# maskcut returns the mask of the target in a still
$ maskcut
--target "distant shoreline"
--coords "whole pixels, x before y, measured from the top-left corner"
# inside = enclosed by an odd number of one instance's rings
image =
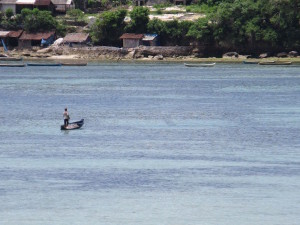
[[[54,46],[55,47],[33,49],[13,50],[6,54],[10,57],[21,58],[27,61],[44,61],[67,62],[120,62],[133,62],[131,61],[140,62],[207,62],[230,63],[241,63],[244,61],[277,61],[281,62],[285,61],[289,61],[296,64],[300,64],[300,56],[296,57],[277,57],[255,58],[249,58],[243,55],[238,55],[238,57],[196,57],[188,47],[181,46],[171,47],[163,47],[159,48],[155,47],[147,47],[128,49],[118,48],[105,46],[95,47],[71,48]]]
[[[293,63],[300,64],[300,57],[294,58],[295,57],[291,58],[290,57],[286,58],[270,57],[266,58],[259,59],[261,58],[241,59],[243,58],[217,58],[213,57],[203,58],[188,57],[176,58],[166,57],[162,60],[158,60],[146,58],[129,59],[123,58],[111,58],[103,59],[105,58],[93,59],[70,58],[68,55],[63,55],[59,57],[49,57],[45,58],[35,57],[23,57],[23,60],[30,61],[45,61],[68,62],[121,62],[151,62],[155,63],[164,62],[199,62],[207,62],[230,63],[242,63],[245,61],[253,62],[258,61],[277,61],[281,62],[290,61]]]

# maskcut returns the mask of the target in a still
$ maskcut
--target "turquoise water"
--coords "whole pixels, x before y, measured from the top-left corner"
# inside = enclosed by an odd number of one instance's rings
[[[80,67],[51,67],[0,68],[0,224],[33,225],[74,224],[183,225],[230,225],[234,224],[251,225],[299,225],[300,218],[300,66],[280,67],[232,64],[218,64],[213,68],[185,68],[183,64],[103,63]],[[72,121],[84,118],[86,123],[81,130],[60,131],[60,126],[63,122],[62,112],[67,105]]]

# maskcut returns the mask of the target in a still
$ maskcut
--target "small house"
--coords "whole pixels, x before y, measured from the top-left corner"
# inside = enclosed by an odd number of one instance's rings
[[[119,38],[123,40],[123,47],[126,48],[134,48],[140,45],[142,45],[142,40],[144,36],[143,34],[124,33],[124,34]]]
[[[18,41],[23,32],[23,30],[19,30],[15,31],[10,31],[8,37],[8,46],[11,47],[17,47],[18,45]]]
[[[55,31],[45,32],[33,33],[29,33],[24,31],[19,39],[19,47],[24,48],[29,48],[33,46],[49,45],[53,43],[56,36]]]
[[[91,39],[89,35],[90,34],[82,33],[68,33],[64,38],[63,43],[69,45],[70,47],[83,46],[88,45],[90,43]]]
[[[9,32],[10,31],[0,31],[0,46],[3,46],[4,51],[7,51],[7,40]]]
[[[21,13],[22,9],[27,8],[32,10],[34,7],[35,0],[17,0],[16,3],[16,13],[19,13],[17,14]]]
[[[156,34],[145,34],[142,40],[142,44],[145,46],[158,46],[159,44],[158,35]]]
[[[12,9],[14,14],[19,13],[21,13],[22,9],[27,8],[33,10],[31,9],[37,8],[41,10],[48,10],[53,12],[54,8],[54,6],[51,0],[0,0],[0,3],[1,11],[4,12],[9,8]]]
[[[7,9],[12,9],[12,10],[15,15],[16,11],[16,1],[18,0],[0,0],[0,8],[3,13],[5,13]]]
[[[75,4],[73,0],[51,0],[54,5],[55,11],[58,13],[66,13],[66,11],[71,9],[75,9]]]
[[[21,35],[23,31],[21,30],[17,30],[19,31],[0,31],[0,36],[1,44],[4,48],[3,44],[4,44],[6,48],[13,47],[19,46],[18,45],[18,39]]]

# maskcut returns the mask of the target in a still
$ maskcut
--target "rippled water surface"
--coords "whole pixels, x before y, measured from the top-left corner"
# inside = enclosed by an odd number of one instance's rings
[[[130,225],[234,225],[300,225],[300,67],[275,67],[252,65],[218,64],[213,68],[188,68],[180,64],[105,63],[99,64],[94,63],[84,67],[51,67],[0,68],[0,224],[27,225],[79,224]],[[60,126],[63,122],[62,113],[67,105],[72,120],[86,119],[82,130],[60,131]]]

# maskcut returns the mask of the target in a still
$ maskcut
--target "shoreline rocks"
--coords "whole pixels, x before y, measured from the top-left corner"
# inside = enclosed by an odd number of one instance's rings
[[[249,55],[241,55],[236,52],[230,52],[226,53],[221,57],[211,57],[207,58],[202,56],[205,54],[199,54],[199,51],[195,48],[191,46],[141,46],[134,48],[121,48],[108,46],[80,47],[73,47],[57,45],[53,45],[47,48],[36,47],[29,49],[15,49],[10,51],[9,55],[14,56],[23,57],[29,59],[62,59],[72,60],[70,59],[79,60],[146,60],[161,61],[165,60],[178,61],[182,60],[191,61],[199,61],[212,60],[228,62],[228,61],[237,62],[252,57]],[[277,58],[287,57],[292,58],[300,58],[297,51],[291,51],[288,53],[280,54],[276,54]],[[271,57],[270,53],[263,53],[258,57],[262,59]],[[198,54],[194,54],[196,49]]]

